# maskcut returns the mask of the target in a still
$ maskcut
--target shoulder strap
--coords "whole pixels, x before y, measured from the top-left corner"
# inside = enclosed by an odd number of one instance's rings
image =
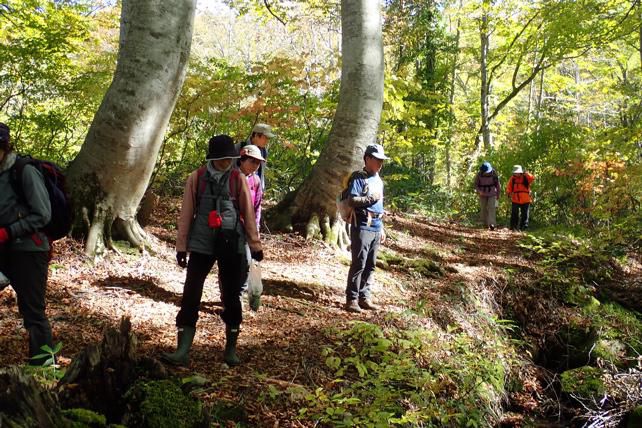
[[[239,169],[235,168],[230,172],[229,187],[230,195],[234,205],[237,211],[240,209],[239,206],[240,187],[239,185],[240,173]]]
[[[205,192],[206,188],[206,181],[203,179],[205,174],[208,168],[204,165],[197,170],[197,199],[200,199],[200,195],[201,195]]]
[[[12,186],[19,198],[24,199],[24,196],[22,186],[22,177],[24,169],[26,165],[34,163],[34,159],[29,156],[17,156],[13,166],[11,167],[10,180]]]
[[[194,204],[194,219],[198,213],[200,202],[201,197],[205,192],[207,183],[204,177],[207,170],[207,165],[202,165],[204,166],[199,167],[197,171],[197,181],[196,185],[197,187]]]

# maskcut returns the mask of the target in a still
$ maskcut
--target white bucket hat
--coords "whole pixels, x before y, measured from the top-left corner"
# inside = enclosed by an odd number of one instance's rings
[[[514,165],[513,168],[513,174],[520,174],[524,172],[522,166],[520,165]]]

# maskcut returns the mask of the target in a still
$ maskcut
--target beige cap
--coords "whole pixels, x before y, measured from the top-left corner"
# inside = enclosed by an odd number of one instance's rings
[[[275,134],[272,133],[272,129],[270,125],[262,123],[257,123],[253,128],[252,132],[255,133],[259,133],[265,135],[269,138],[274,138]]]

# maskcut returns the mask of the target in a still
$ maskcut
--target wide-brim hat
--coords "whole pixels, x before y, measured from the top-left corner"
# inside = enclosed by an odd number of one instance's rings
[[[262,155],[260,148],[255,145],[247,145],[240,149],[240,155],[241,157],[245,156],[253,158],[264,162],[266,161],[264,157]]]
[[[514,165],[513,168],[513,174],[520,174],[524,172],[522,166],[520,165]]]
[[[230,136],[222,134],[223,135],[217,135],[211,138],[208,143],[208,152],[206,156],[206,160],[211,160],[232,159],[239,158],[240,156],[236,149],[233,139]]]
[[[252,132],[255,133],[262,134],[268,137],[269,138],[274,138],[275,134],[272,133],[272,129],[270,125],[262,123],[257,123],[253,128]]]

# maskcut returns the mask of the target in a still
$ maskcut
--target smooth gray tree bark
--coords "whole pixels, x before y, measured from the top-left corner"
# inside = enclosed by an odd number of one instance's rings
[[[489,15],[489,9],[492,3],[487,0],[483,2],[483,9],[480,27],[480,68],[481,86],[480,90],[481,122],[481,136],[483,143],[483,147],[486,152],[490,149],[492,144],[491,139],[489,112],[490,82],[488,75],[488,58],[490,42]],[[479,139],[477,144],[479,145]]]
[[[69,168],[68,175],[76,216],[74,235],[86,237],[86,253],[90,256],[103,251],[105,246],[112,248],[112,227],[133,245],[143,247],[147,236],[136,220],[136,213],[151,176],[167,125],[184,81],[190,51],[196,0],[124,0],[122,6],[119,56],[114,78],[95,116],[80,152]]]
[[[339,100],[328,140],[309,176],[296,191],[276,207],[277,214],[272,219],[272,224],[278,228],[285,228],[294,224],[305,224],[308,238],[314,237],[320,231],[326,241],[340,244],[345,242],[343,223],[337,215],[336,196],[342,188],[344,179],[354,170],[359,169],[363,164],[364,147],[375,141],[381,115],[383,100],[384,67],[380,4],[380,0],[341,0],[342,42],[342,64]]]

